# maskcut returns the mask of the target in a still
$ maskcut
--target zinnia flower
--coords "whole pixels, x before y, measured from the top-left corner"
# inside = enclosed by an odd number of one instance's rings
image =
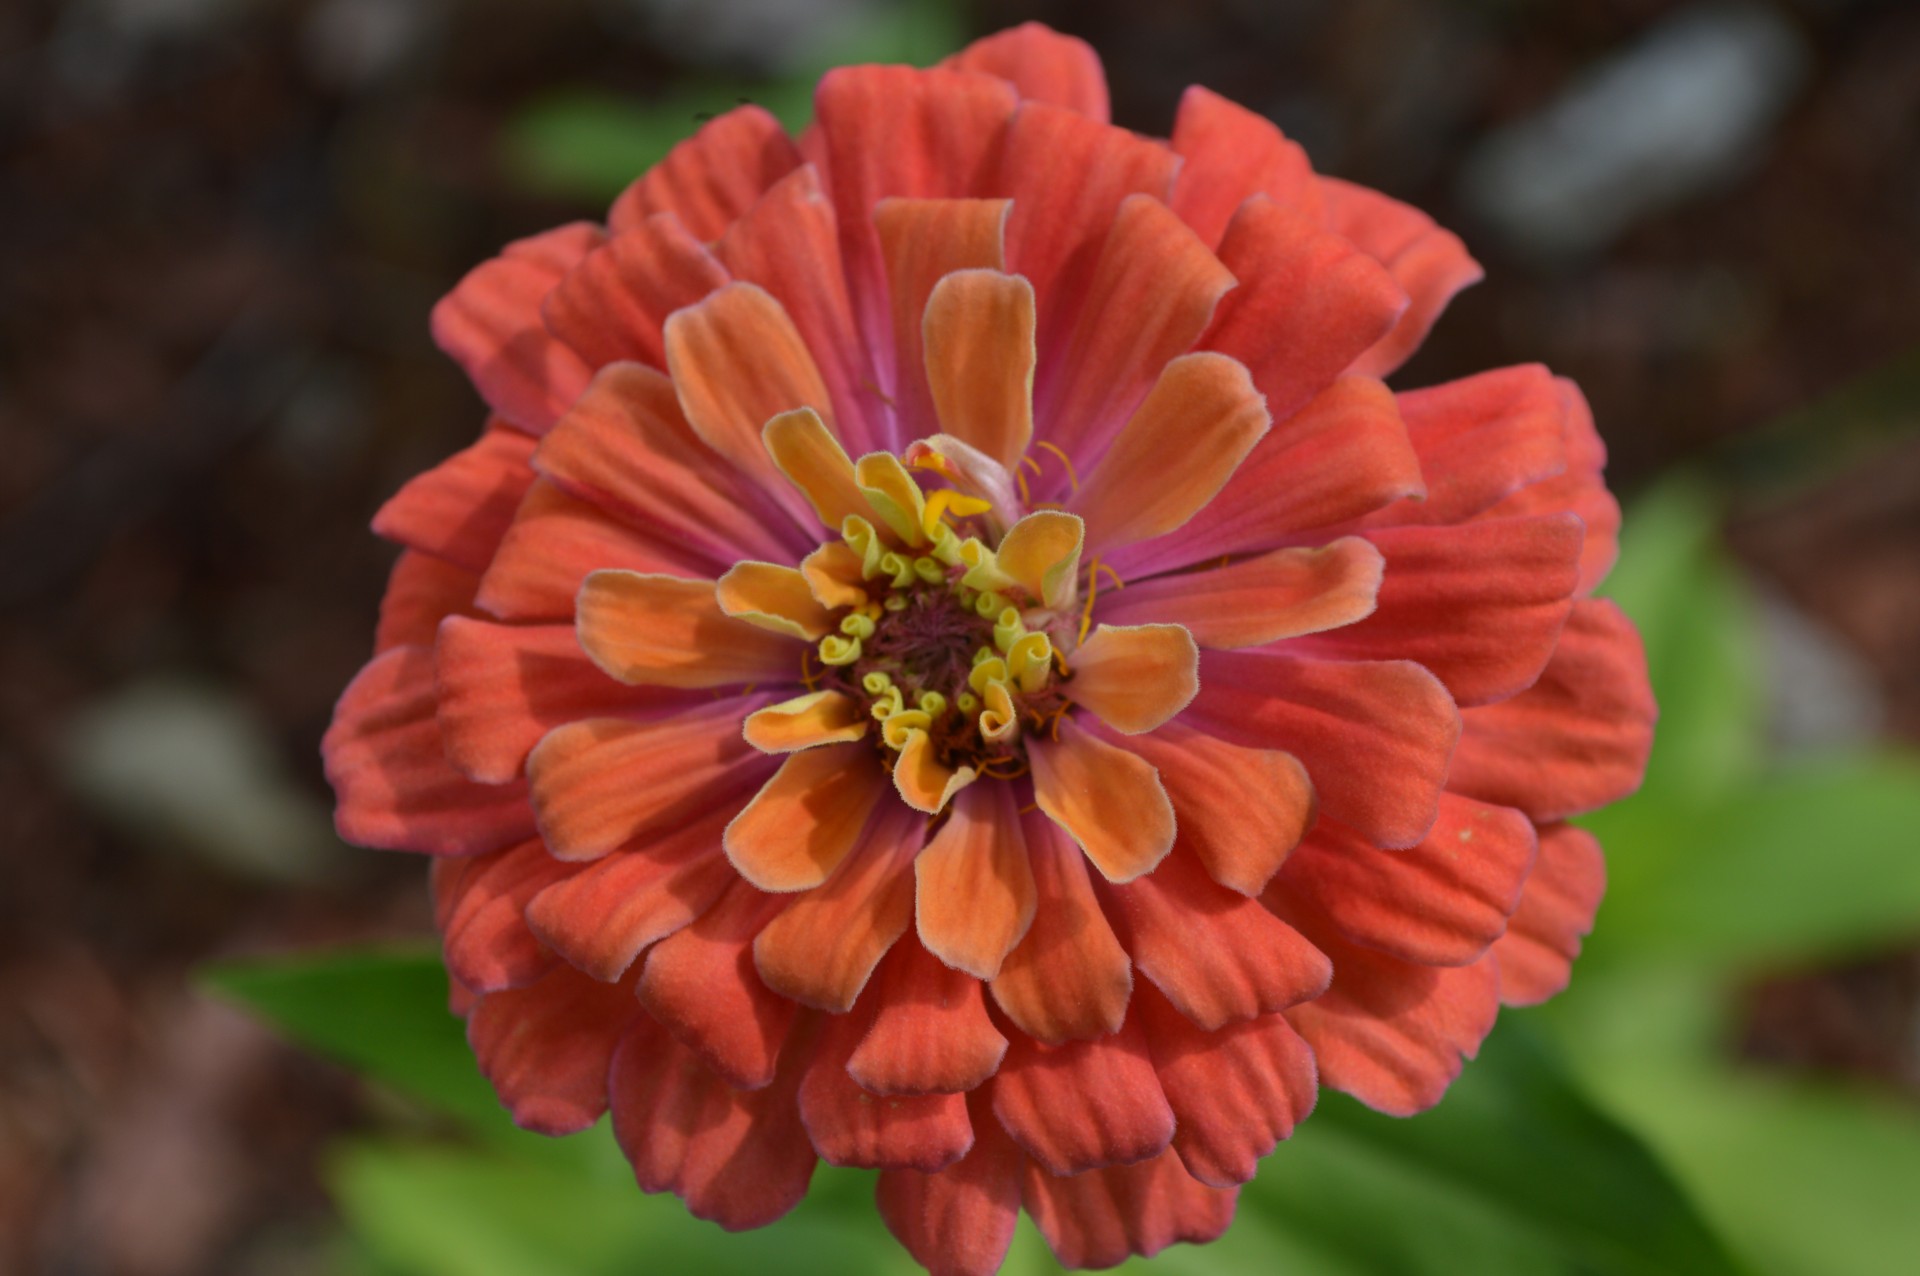
[[[1103,1266],[1226,1229],[1240,1185],[1330,1085],[1395,1115],[1433,1105],[1507,1005],[1558,992],[1603,890],[1599,847],[1566,821],[1637,786],[1654,717],[1637,636],[1613,605],[1588,597],[1614,557],[1618,512],[1602,481],[1603,450],[1578,390],[1531,365],[1396,394],[1382,384],[1477,268],[1454,236],[1384,195],[1319,175],[1270,123],[1200,88],[1185,94],[1168,142],[1110,126],[1100,64],[1081,42],[1029,25],[980,42],[936,69],[853,66],[822,80],[815,123],[795,142],[752,105],[713,119],[619,197],[604,226],[576,223],[516,243],[469,274],[434,312],[434,333],[494,412],[480,440],[395,495],[374,528],[404,546],[383,606],[376,656],[345,693],[324,746],[345,838],[429,855],[447,966],[478,1062],[520,1125],[559,1135],[610,1117],[640,1183],[731,1229],[768,1224],[803,1197],[817,1160],[879,1169],[878,1208],[913,1256],[936,1272],[993,1271],[1023,1206],[1067,1266]]]

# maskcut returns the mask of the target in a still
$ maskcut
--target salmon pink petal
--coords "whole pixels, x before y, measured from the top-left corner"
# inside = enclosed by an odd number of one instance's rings
[[[877,1206],[890,1231],[919,1263],[940,1276],[995,1276],[1007,1252],[1018,1221],[1021,1171],[1027,1160],[998,1124],[982,1092],[969,1097],[969,1114],[974,1133],[974,1145],[962,1159],[935,1175],[913,1170],[887,1170],[880,1173],[876,1196]]]
[[[1507,1005],[1534,1005],[1562,992],[1569,981],[1572,962],[1578,957],[1583,937],[1589,932],[1605,890],[1605,862],[1598,841],[1587,831],[1558,823],[1539,830],[1540,854],[1520,896],[1520,903],[1493,951],[1498,960],[1501,1001]]]
[[[1149,579],[1103,595],[1096,616],[1104,623],[1126,625],[1153,619],[1184,626],[1200,646],[1222,648],[1252,647],[1351,625],[1373,613],[1385,563],[1380,551],[1361,537],[1346,537],[1320,548],[1288,547],[1223,567]]]
[[[924,355],[924,325],[935,284],[954,271],[1000,270],[1004,263],[1003,238],[1010,203],[1004,200],[890,198],[882,201],[873,212],[891,299],[894,350],[892,402],[905,438],[918,438],[939,432]]]
[[[913,939],[897,943],[875,977],[877,1007],[873,1024],[848,1061],[847,1072],[861,1088],[875,1095],[907,1095],[972,1091],[996,1071],[1008,1045],[989,1018],[980,980],[945,965]]]
[[[514,426],[534,436],[546,432],[584,388],[591,368],[569,347],[552,336],[542,320],[542,305],[560,279],[605,239],[598,227],[576,222],[506,246],[502,254],[473,269],[434,307],[431,327],[436,344],[464,369],[489,406]]]
[[[662,326],[672,311],[694,303],[730,281],[727,271],[672,213],[659,213],[612,237],[567,274],[547,297],[543,312],[548,329],[581,356],[590,368],[630,359],[656,368],[665,366]]]
[[[391,648],[365,666],[343,693],[321,745],[327,774],[336,794],[335,825],[342,839],[357,845],[440,855],[467,855],[496,850],[527,838],[533,831],[527,784],[477,785],[455,769],[445,754],[436,714],[432,651],[426,647]]]
[[[1242,284],[1223,299],[1202,347],[1226,353],[1247,365],[1275,420],[1286,418],[1310,402],[1392,327],[1407,305],[1407,298],[1387,272],[1343,238],[1319,227],[1309,214],[1257,195],[1240,206],[1229,224],[1218,251],[1220,260]]]
[[[1520,812],[1445,794],[1434,829],[1417,847],[1398,851],[1380,851],[1346,827],[1324,820],[1310,833],[1269,891],[1308,902],[1352,941],[1408,962],[1440,966],[1461,966],[1480,958],[1506,929],[1534,863],[1536,837],[1532,824]]]
[[[1425,213],[1370,189],[1333,178],[1321,178],[1325,224],[1383,265],[1410,300],[1406,311],[1387,335],[1354,361],[1353,372],[1382,377],[1392,374],[1418,347],[1450,300],[1460,291],[1483,278],[1484,272],[1457,236],[1435,224]]]
[[[1323,1083],[1391,1116],[1410,1116],[1437,1103],[1491,1029],[1498,1012],[1498,968],[1491,953],[1466,966],[1438,967],[1404,962],[1386,954],[1341,942],[1329,926],[1309,928],[1304,915],[1292,917],[1333,959],[1336,978],[1322,997],[1284,1012],[1291,1023],[1313,1049]]]
[[[534,982],[554,964],[555,958],[529,929],[524,918],[525,905],[542,889],[574,872],[574,867],[551,857],[537,838],[499,852],[477,857],[451,857],[435,860],[431,877],[436,906],[436,926],[442,932],[444,958],[450,974],[472,992],[489,993]]]
[[[864,738],[871,726],[871,718],[858,701],[838,691],[822,690],[766,707],[748,716],[743,725],[743,735],[754,747],[768,753],[788,753],[830,744],[846,743]]]
[[[1152,873],[1124,886],[1105,887],[1101,893],[1137,969],[1192,1021],[1209,1032],[1241,1020],[1272,1014],[1324,992],[1333,973],[1325,956],[1293,929],[1255,901],[1212,882],[1196,859],[1176,853]]]
[[[576,722],[549,732],[527,761],[533,807],[551,851],[565,860],[594,859],[629,841],[668,832],[713,804],[738,799],[763,779],[771,763],[739,737],[738,722],[758,702],[745,698],[719,701],[658,723],[601,718]]]
[[[759,974],[772,989],[806,1005],[841,1014],[851,1008],[882,957],[912,924],[913,884],[910,865],[924,838],[925,817],[903,806],[887,803],[868,824],[864,836],[823,885],[798,896],[760,934],[754,945]]]
[[[1040,810],[1067,832],[1108,880],[1126,882],[1152,870],[1170,852],[1175,836],[1175,813],[1154,768],[1137,754],[1105,742],[1065,720],[1058,723],[1057,740],[1029,742],[1029,761],[1033,768],[1035,798]]]
[[[1519,807],[1537,821],[1556,820],[1621,799],[1636,791],[1644,774],[1657,712],[1647,678],[1643,646],[1629,619],[1610,601],[1584,600],[1575,604],[1560,640],[1537,683],[1511,699],[1469,711],[1449,784],[1453,790],[1487,802]]]
[[[791,1042],[772,1085],[753,1091],[736,1090],[706,1068],[657,1023],[641,1013],[613,1054],[608,1085],[614,1135],[645,1192],[670,1191],[683,1199],[690,1213],[733,1232],[768,1225],[789,1212],[805,1196],[817,1159],[797,1112],[796,1095],[808,1051]]]
[[[974,1136],[964,1093],[889,1094],[883,1102],[859,1086],[849,1072],[849,1061],[868,1032],[873,1016],[864,1006],[859,1013],[829,1015],[821,1029],[819,1044],[799,1091],[800,1115],[821,1158],[834,1165],[937,1173],[961,1159],[972,1146]]]
[[[875,374],[881,385],[894,384],[895,368],[886,360],[893,347],[891,301],[873,211],[885,197],[954,198],[978,195],[987,166],[1000,149],[1005,126],[1018,104],[1013,87],[996,77],[949,69],[920,70],[895,66],[852,66],[829,71],[815,90],[815,131],[802,145],[819,164],[840,220],[841,254],[846,268],[855,319],[866,346],[876,354]],[[902,442],[889,425],[888,447]]]
[[[786,558],[798,543],[782,539],[783,512],[695,434],[682,413],[671,381],[664,374],[637,364],[621,363],[603,368],[581,398],[540,445],[533,466],[559,488],[606,511],[615,518],[697,557],[715,575],[742,558]]]
[[[992,270],[957,270],[936,281],[927,297],[921,332],[925,373],[931,401],[941,431],[976,449],[1005,468],[1015,468],[1031,443],[1033,425],[1032,390],[1035,365],[1035,302],[1031,286],[1025,279]]]
[[[1010,123],[992,176],[987,179],[986,193],[1014,200],[1007,228],[1007,269],[1030,280],[1039,303],[1038,327],[1043,380],[1046,366],[1085,304],[1097,256],[1118,210],[1128,195],[1147,194],[1163,201],[1170,195],[1179,160],[1165,145],[1060,106],[1030,100],[1023,102]]]
[[[401,645],[432,646],[441,621],[449,615],[473,615],[475,610],[474,598],[480,583],[479,575],[436,556],[409,549],[403,550],[395,561],[381,602],[375,641],[376,656]]]
[[[1586,545],[1582,553],[1580,595],[1590,595],[1604,578],[1618,557],[1618,535],[1621,518],[1618,502],[1606,488],[1602,475],[1606,458],[1605,447],[1594,428],[1591,413],[1581,392],[1570,382],[1560,378],[1555,382],[1566,410],[1565,427],[1566,471],[1519,489],[1480,515],[1484,519],[1563,511],[1578,514],[1586,528]]]
[[[1345,522],[1424,491],[1420,465],[1390,394],[1379,381],[1343,377],[1290,418],[1281,419],[1255,447],[1214,500],[1174,533],[1103,556],[1129,581],[1202,562],[1299,543],[1303,532]]]
[[[736,882],[716,906],[648,951],[636,993],[649,1013],[728,1084],[740,1089],[758,1089],[771,1083],[797,1009],[793,1002],[766,989],[753,966],[752,940],[784,904],[779,898],[762,893],[745,882]]]
[[[998,1007],[1024,1032],[1047,1043],[1096,1037],[1117,1031],[1124,1019],[1132,985],[1131,964],[1096,900],[1083,855],[1051,821],[1029,812],[1020,818],[1038,898],[1042,901],[1024,938],[1008,955],[989,988]]]
[[[717,600],[715,582],[613,570],[593,572],[583,583],[577,605],[577,630],[581,648],[610,676],[623,683],[672,687],[717,687],[736,683],[793,681],[796,677],[802,645],[791,636],[769,632],[729,616]]]
[[[1153,1157],[1168,1147],[1176,1123],[1153,1069],[1145,1033],[1131,1016],[1118,1032],[1097,1039],[1045,1046],[1017,1033],[993,1082],[993,1111],[1010,1135],[1050,1174],[1065,1176],[1113,1165],[1130,1164]]]
[[[699,436],[787,512],[794,529],[813,529],[816,518],[807,503],[784,479],[764,445],[765,424],[779,414],[807,406],[831,423],[831,399],[810,351],[780,303],[757,285],[736,282],[673,314],[666,323],[665,336],[668,369],[688,422]],[[794,544],[811,543],[811,530]]]
[[[1567,467],[1567,410],[1558,383],[1541,365],[1519,365],[1396,395],[1395,400],[1427,484],[1424,496],[1398,501],[1368,516],[1367,525],[1452,524],[1478,515],[1514,492],[1564,472]]]
[[[1084,41],[1055,31],[1038,22],[1028,22],[975,41],[941,65],[996,76],[1011,82],[1022,98],[1061,105],[1099,122],[1108,121],[1109,101],[1104,72],[1097,54]]]
[[[481,996],[467,1021],[467,1037],[479,1066],[518,1126],[543,1134],[564,1136],[590,1127],[608,1107],[608,1068],[615,1048],[628,1026],[641,1016],[629,986],[600,982],[561,964],[533,984]]]
[[[1533,684],[1550,657],[1569,613],[1578,581],[1584,530],[1576,515],[1561,514],[1482,521],[1457,526],[1385,528],[1367,534],[1387,562],[1374,613],[1351,626],[1298,641],[1290,649],[1340,658],[1416,660],[1444,682],[1462,707],[1505,699]]]
[[[519,778],[529,752],[550,729],[578,719],[618,714],[636,719],[659,717],[711,701],[706,691],[628,686],[610,679],[582,652],[572,625],[501,625],[455,616],[443,623],[435,650],[438,717],[448,758],[465,774],[484,783],[501,784]]]
[[[698,555],[613,519],[594,506],[570,496],[545,480],[535,482],[482,580],[477,598],[478,607],[500,619],[518,621],[573,621],[580,584],[592,571],[608,568],[691,577],[711,574]]]
[[[1318,217],[1322,190],[1304,150],[1265,118],[1196,84],[1185,90],[1178,107],[1171,143],[1183,162],[1170,204],[1209,248],[1218,244],[1242,201],[1259,193]]]
[[[871,358],[855,327],[834,212],[823,192],[818,169],[809,163],[793,171],[772,187],[753,208],[727,230],[713,251],[736,278],[761,286],[783,306],[814,357],[830,394],[837,431],[855,455],[884,448],[891,437]]]
[[[1304,762],[1324,814],[1352,826],[1379,847],[1407,847],[1417,844],[1431,829],[1461,727],[1461,716],[1446,688],[1430,673],[1411,661],[1331,662],[1273,653],[1205,651],[1201,657],[1201,689],[1184,720],[1223,739],[1248,747],[1285,749]]]
[[[1212,1033],[1198,1027],[1151,988],[1141,992],[1139,1008],[1157,1074],[1177,1121],[1173,1145],[1189,1175],[1213,1187],[1232,1187],[1253,1179],[1259,1159],[1272,1152],[1311,1112],[1317,1100],[1317,1072],[1312,1050],[1279,1013],[1237,1022]]]
[[[1133,735],[1153,730],[1178,714],[1196,695],[1199,652],[1192,635],[1179,624],[1147,624],[1124,626],[1102,624],[1073,652],[1073,679],[1068,689],[1071,699],[1122,734]]]
[[[375,514],[372,528],[378,535],[412,549],[434,554],[474,573],[485,571],[534,477],[529,461],[534,449],[534,439],[502,423],[495,423],[471,446],[410,481]]]
[[[620,979],[644,949],[699,918],[738,877],[720,851],[720,836],[729,812],[723,807],[696,815],[672,831],[621,847],[539,892],[526,907],[527,924],[543,943],[592,977],[609,982]]]
[[[1048,439],[1075,457],[1096,457],[1151,390],[1164,365],[1192,348],[1211,320],[1220,299],[1236,281],[1200,239],[1166,205],[1149,195],[1132,195],[1121,203],[1089,276],[1087,295],[1062,352],[1052,360],[1039,388],[1040,417],[1049,423]]]
[[[808,749],[787,755],[778,771],[728,825],[725,838],[726,854],[744,878],[769,893],[807,891],[827,881],[860,840],[873,811],[886,789],[886,779],[873,747],[858,741]]]
[[[1155,386],[1067,506],[1086,520],[1086,542],[1095,553],[1164,535],[1181,526],[1216,497],[1271,423],[1245,367],[1224,355],[1200,353],[1183,356],[1167,364]]]
[[[613,203],[608,216],[609,228],[617,235],[637,228],[653,215],[672,212],[699,241],[717,240],[735,220],[746,214],[769,188],[801,163],[799,153],[777,120],[760,106],[744,105],[708,121],[692,137],[674,146],[664,159],[626,189]]]
[[[1194,852],[1210,876],[1222,885],[1245,896],[1257,896],[1317,818],[1317,801],[1305,769],[1294,756],[1281,751],[1239,747],[1176,720],[1149,734],[1111,741],[1141,755],[1157,770],[1174,808],[1178,823],[1178,844]]]
[[[1023,1178],[1023,1202],[1062,1267],[1095,1269],[1115,1266],[1134,1254],[1150,1256],[1178,1242],[1204,1244],[1220,1237],[1232,1222],[1238,1190],[1208,1187],[1189,1175],[1172,1150],[1137,1165],[1114,1166],[1067,1178],[1050,1176],[1039,1165],[1029,1164]]]
[[[953,798],[949,817],[915,860],[917,929],[920,942],[946,965],[990,981],[998,975],[1007,956],[1027,934],[1036,914],[1037,892],[1022,826],[1008,784],[969,787]]]

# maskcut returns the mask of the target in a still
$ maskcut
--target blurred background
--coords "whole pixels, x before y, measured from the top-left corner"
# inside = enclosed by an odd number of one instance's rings
[[[1920,6],[1905,0],[1113,0],[1025,5],[985,0],[7,0],[0,27],[0,1271],[121,1274],[493,1271],[384,1233],[364,1203],[394,1165],[338,1152],[376,1133],[436,1137],[435,1119],[196,989],[204,962],[420,937],[430,926],[421,864],[338,843],[316,752],[334,697],[366,657],[391,551],[365,529],[383,498],[476,433],[479,401],[426,335],[431,303],[506,239],[600,211],[625,181],[708,114],[749,98],[803,123],[813,76],[842,60],[933,61],[971,37],[1032,17],[1086,38],[1105,60],[1119,124],[1164,135],[1181,89],[1198,81],[1273,117],[1327,171],[1409,199],[1461,233],[1488,271],[1396,381],[1408,387],[1531,359],[1578,379],[1593,403],[1629,513],[1628,554],[1614,591],[1646,628],[1667,720],[1646,795],[1595,822],[1614,857],[1614,893],[1566,1004],[1531,1016],[1599,1106],[1646,1144],[1744,1264],[1791,1275],[1913,1271],[1920,1148],[1920,695]]]

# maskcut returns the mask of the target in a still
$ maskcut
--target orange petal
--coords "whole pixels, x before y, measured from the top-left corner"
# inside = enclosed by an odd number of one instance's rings
[[[1027,1161],[1024,1153],[1013,1143],[992,1113],[985,1090],[975,1090],[969,1097],[969,1111],[976,1139],[967,1156],[937,1175],[911,1170],[882,1171],[876,1190],[876,1204],[890,1231],[923,1267],[957,1276],[990,1276],[999,1270],[1012,1241],[1019,1215],[1021,1171]]]
[[[1216,648],[1249,647],[1351,625],[1373,613],[1385,563],[1378,549],[1361,537],[1346,537],[1320,548],[1286,548],[1216,569],[1195,571],[1130,583],[1126,588],[1102,594],[1096,615],[1105,623],[1124,624],[1155,620],[1183,625],[1200,646]]]
[[[1029,597],[1049,608],[1069,605],[1075,592],[1085,537],[1085,524],[1081,518],[1063,511],[1043,510],[1026,515],[1009,529],[995,552],[996,565],[1026,591]]]
[[[721,610],[728,616],[773,633],[813,642],[834,631],[835,615],[815,599],[805,577],[798,569],[765,562],[750,561],[735,563],[716,583],[715,596]]]
[[[756,966],[769,987],[801,1003],[837,1014],[850,1010],[880,959],[912,924],[913,886],[909,867],[924,838],[925,817],[902,806],[886,804],[868,826],[860,843],[823,885],[800,895],[755,939]],[[819,755],[822,750],[796,756],[790,762]]]
[[[1176,720],[1151,733],[1127,738],[1123,747],[1140,754],[1157,769],[1177,815],[1179,842],[1196,853],[1216,882],[1245,895],[1258,895],[1317,818],[1317,803],[1312,785],[1300,761],[1287,752],[1239,747]]]
[[[1097,456],[1151,389],[1167,362],[1190,350],[1205,331],[1222,296],[1236,281],[1196,234],[1158,199],[1136,194],[1123,201],[1093,267],[1086,298],[1065,349],[1039,393],[1039,414],[1048,424],[1048,439],[1074,456]]]
[[[1039,1041],[1051,1043],[1103,1036],[1117,1031],[1124,1019],[1132,987],[1131,964],[1096,900],[1083,855],[1067,841],[1055,824],[1034,812],[1020,817],[1038,900],[1043,900],[1026,935],[1007,957],[989,987],[997,1004],[1018,1027]]]
[[[812,409],[802,408],[774,416],[763,429],[763,442],[768,453],[784,477],[807,498],[822,525],[837,532],[845,518],[851,515],[865,516],[871,511],[856,481],[852,461],[820,417]]]
[[[924,358],[923,324],[936,283],[953,271],[982,269],[998,271],[1003,266],[1003,233],[1010,206],[1005,200],[891,198],[881,201],[873,212],[891,295],[895,352],[893,400],[905,437],[914,438],[938,432]]]
[[[915,861],[917,926],[921,943],[945,964],[989,981],[997,976],[1006,957],[1024,938],[1035,917],[1037,891],[1010,785],[998,784],[970,788],[954,799],[951,816]]]
[[[1108,880],[1123,883],[1150,871],[1170,852],[1175,836],[1175,815],[1153,765],[1130,751],[1105,743],[1068,721],[1061,721],[1057,741],[1033,740],[1029,746],[1036,800],[1041,811],[1067,831]]]
[[[658,368],[665,364],[661,328],[670,313],[695,302],[729,281],[729,276],[702,243],[672,213],[658,213],[601,245],[563,278],[548,297],[542,311],[548,329],[595,367],[630,359]]]
[[[826,881],[854,847],[885,787],[874,749],[850,742],[793,753],[726,829],[725,847],[729,857],[746,880],[769,892],[805,891]]]
[[[924,367],[940,428],[1008,468],[1015,467],[1030,445],[1033,426],[1032,388],[1036,356],[1034,340],[1035,302],[1031,285],[1023,278],[991,270],[973,269],[950,272],[935,284],[926,302],[923,323]]]
[[[774,416],[806,406],[828,418],[831,400],[808,348],[779,303],[766,291],[752,284],[732,283],[670,317],[664,329],[667,366],[689,423],[702,439],[777,500],[800,528],[813,528],[815,519],[805,500],[786,483],[764,445],[763,429]]]
[[[634,228],[651,214],[673,212],[693,235],[704,242],[719,238],[732,222],[747,212],[768,188],[800,163],[799,154],[777,119],[758,105],[743,105],[709,120],[691,137],[679,143],[613,202],[607,222],[615,234]]]
[[[917,728],[909,731],[893,767],[893,777],[896,790],[908,806],[929,815],[936,815],[961,791],[974,782],[978,775],[977,769],[969,766],[952,767],[938,760],[928,733]]]
[[[863,738],[871,726],[872,718],[858,702],[838,691],[822,690],[761,709],[748,716],[743,727],[745,739],[756,748],[768,753],[788,753],[824,745],[850,742]]]
[[[1269,415],[1244,366],[1225,356],[1203,353],[1182,356],[1167,364],[1157,383],[1069,504],[1087,520],[1087,543],[1098,552],[1165,534],[1180,526],[1215,497],[1269,426]]]
[[[552,853],[563,859],[594,859],[632,840],[668,832],[713,803],[740,800],[771,764],[739,738],[737,724],[744,709],[756,702],[729,700],[658,723],[636,723],[618,719],[589,719],[550,731],[527,760],[533,808]]]
[[[802,560],[799,569],[807,581],[815,599],[823,606],[831,608],[859,607],[866,602],[862,558],[841,540],[826,543]]]
[[[769,991],[754,972],[751,949],[754,936],[782,906],[780,899],[760,893],[737,879],[722,900],[687,927],[661,941],[649,951],[635,992],[650,1014],[730,1085],[743,1090],[761,1089],[774,1079],[777,1063],[798,1009],[792,1002]]]
[[[802,647],[792,639],[735,620],[722,610],[711,582],[623,571],[597,571],[588,576],[579,594],[577,627],[581,646],[600,668],[620,682],[679,687],[711,687],[759,681],[790,682],[797,678]]]
[[[1070,698],[1120,732],[1131,735],[1153,730],[1175,716],[1197,695],[1199,651],[1192,635],[1179,624],[1154,624],[1120,627],[1102,624],[1070,657],[1074,675],[1067,689]]]

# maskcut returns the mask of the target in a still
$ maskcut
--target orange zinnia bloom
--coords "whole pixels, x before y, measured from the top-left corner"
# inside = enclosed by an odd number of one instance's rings
[[[815,124],[795,143],[754,106],[712,120],[619,198],[607,218],[524,239],[472,272],[435,311],[434,332],[495,413],[478,443],[404,487],[374,523],[401,545],[373,660],[345,693],[324,746],[345,838],[429,855],[446,960],[479,1064],[522,1126],[565,1134],[607,1113],[641,1184],[733,1229],[770,1223],[802,1198],[817,1160],[880,1168],[879,1209],[915,1258],[941,1272],[993,1271],[1024,1205],[1067,1266],[1100,1266],[1225,1229],[1241,1184],[1331,1084],[1391,1114],[1434,1104],[1506,1004],[1537,1002],[1560,990],[1603,890],[1599,847],[1564,821],[1636,787],[1655,717],[1636,635],[1616,609],[1588,596],[1614,557],[1618,512],[1601,479],[1603,450],[1577,389],[1532,366],[1397,395],[1382,384],[1477,268],[1454,236],[1381,194],[1318,175],[1270,123],[1199,88],[1187,92],[1168,142],[1111,127],[1100,65],[1086,45],[1031,25],[979,42],[939,68],[847,67],[821,82]]]

